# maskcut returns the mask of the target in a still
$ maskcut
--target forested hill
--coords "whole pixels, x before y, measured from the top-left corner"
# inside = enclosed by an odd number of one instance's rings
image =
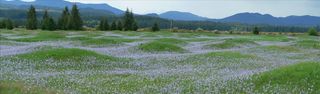
[[[194,30],[200,28],[207,30],[214,30],[231,31],[229,30],[238,31],[251,31],[253,27],[257,26],[261,28],[261,31],[280,32],[304,32],[308,30],[308,29],[304,27],[282,26],[276,26],[260,24],[245,24],[226,22],[222,22],[202,21],[173,21],[173,27],[176,27],[180,29],[190,29]],[[112,12],[105,10],[96,9],[90,8],[80,8],[81,17],[83,18],[85,23],[84,25],[90,27],[95,27],[98,23],[101,17],[107,17],[110,24],[112,21],[119,20],[122,16],[122,14],[117,15]],[[0,18],[9,18],[15,21],[16,26],[23,26],[25,23],[26,16],[27,10],[30,6],[26,5],[22,5],[18,6],[7,4],[0,4]],[[164,29],[166,28],[170,28],[171,22],[171,20],[169,20],[157,17],[152,16],[138,15],[134,15],[137,17],[135,17],[138,23],[139,27],[143,28],[150,27],[156,22],[159,23],[160,28]],[[39,5],[34,7],[38,8],[37,9],[37,16],[39,20],[41,18],[43,14],[45,9],[49,9],[49,13],[56,21],[61,14],[63,8],[55,7],[41,6]],[[320,29],[319,25],[317,28]]]

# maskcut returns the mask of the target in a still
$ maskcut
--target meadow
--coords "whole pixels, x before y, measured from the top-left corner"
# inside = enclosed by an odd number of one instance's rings
[[[197,93],[201,94],[214,93],[267,93],[290,93],[315,94],[320,92],[320,36],[309,36],[305,34],[285,35],[268,35],[264,34],[260,35],[246,34],[217,34],[210,32],[194,32],[190,33],[186,32],[182,33],[164,31],[154,32],[106,31],[44,31],[38,30],[30,31],[23,29],[6,30],[0,29],[0,94],[53,94],[57,93],[76,94],[85,94],[89,93],[96,94],[121,93],[144,93],[148,94],[159,93]]]

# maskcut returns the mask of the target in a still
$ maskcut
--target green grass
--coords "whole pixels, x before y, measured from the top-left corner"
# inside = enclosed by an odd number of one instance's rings
[[[35,37],[29,38],[14,39],[16,40],[14,41],[25,42],[32,42],[47,41],[60,40],[65,38],[65,34],[62,32],[56,32],[42,31],[43,32],[38,32]]]
[[[301,40],[303,41],[299,41],[294,45],[298,47],[307,48],[320,49],[320,41],[310,40]]]
[[[138,48],[139,50],[147,52],[184,52],[186,51],[182,48],[178,46],[173,44],[165,43],[154,41],[155,42],[151,42],[139,45]]]
[[[33,87],[25,85],[19,82],[5,81],[7,82],[3,81],[0,81],[0,94],[56,94],[55,92],[51,91],[41,88],[37,87]]]
[[[158,42],[170,44],[175,44],[182,45],[186,45],[188,42],[181,40],[173,38],[161,38],[163,39],[159,39],[155,41]]]
[[[134,39],[130,39],[114,38],[103,38],[89,39],[83,38],[86,40],[82,41],[82,45],[97,46],[97,47],[106,46],[114,45],[118,45],[128,42],[132,42],[136,40]]]
[[[224,49],[235,48],[239,48],[243,46],[250,45],[256,45],[258,44],[253,41],[246,39],[229,39],[225,40],[223,43],[213,44],[207,45],[204,47],[209,48],[213,48]]]
[[[279,88],[291,90],[298,89],[301,91],[306,91],[309,89],[307,88],[314,90],[313,93],[316,94],[316,92],[320,92],[320,80],[319,82],[320,76],[320,62],[303,62],[305,63],[294,64],[296,65],[291,65],[283,67],[270,71],[259,74],[253,76],[251,81],[250,82],[254,84],[257,90],[262,90],[263,86],[268,86],[269,84],[269,90]],[[296,93],[300,93],[298,92],[287,91],[289,92]],[[313,92],[308,92],[311,93]]]
[[[294,40],[292,39],[291,39],[284,35],[251,35],[247,36],[240,36],[240,38],[248,39],[254,41],[276,41],[287,42],[291,40]]]
[[[109,56],[98,54],[92,51],[83,50],[74,48],[52,48],[54,49],[45,50],[35,51],[30,53],[18,55],[16,56],[20,59],[25,59],[30,60],[41,61],[45,60],[52,59],[56,61],[82,61],[87,60],[91,58],[96,58],[97,60],[108,61],[113,61],[117,59],[117,58]]]
[[[291,46],[267,46],[263,47],[258,47],[266,51],[279,52],[300,52],[301,50],[295,47]]]

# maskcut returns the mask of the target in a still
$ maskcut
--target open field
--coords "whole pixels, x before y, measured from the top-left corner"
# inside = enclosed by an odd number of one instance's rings
[[[288,93],[316,94],[320,92],[320,37],[303,35],[290,36],[284,35],[255,35],[247,34],[243,35],[231,34],[195,33],[149,32],[129,32],[117,31],[103,32],[97,31],[93,32],[83,31],[27,31],[22,29],[10,30],[0,30],[0,94],[30,93],[35,94],[51,93],[84,94],[91,93],[95,94],[118,93],[198,93]]]

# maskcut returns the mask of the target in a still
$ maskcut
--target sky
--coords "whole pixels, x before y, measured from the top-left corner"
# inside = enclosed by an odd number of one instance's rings
[[[132,11],[139,14],[156,13],[162,13],[168,11],[175,11],[190,12],[197,15],[205,17],[214,18],[222,18],[230,16],[238,13],[247,12],[255,13],[270,14],[277,17],[283,17],[293,15],[302,16],[300,15],[305,15],[320,16],[320,0],[67,0],[67,1],[87,3],[106,3],[114,7],[124,10],[127,8],[134,10]]]

